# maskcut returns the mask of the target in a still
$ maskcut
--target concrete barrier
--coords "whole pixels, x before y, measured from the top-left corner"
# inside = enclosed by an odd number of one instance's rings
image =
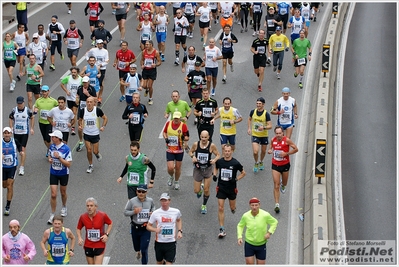
[[[305,199],[304,214],[305,220],[304,229],[303,264],[320,264],[318,261],[318,240],[333,240],[343,237],[335,234],[338,232],[342,233],[343,222],[341,221],[339,227],[342,228],[338,231],[335,227],[334,217],[339,216],[333,208],[334,203],[336,198],[334,194],[334,175],[335,171],[332,164],[333,160],[333,144],[335,143],[334,120],[335,107],[334,100],[336,88],[337,70],[341,39],[342,31],[348,9],[351,3],[339,3],[337,16],[332,14],[332,8],[331,3],[322,11],[331,13],[327,20],[325,34],[325,40],[323,43],[329,45],[329,72],[325,75],[321,74],[317,67],[313,66],[314,74],[321,77],[314,84],[315,88],[313,97],[314,101],[310,111],[311,116],[308,134],[308,144],[307,149],[308,155],[306,164],[305,183]],[[319,56],[321,53],[321,46],[318,50]],[[316,64],[321,65],[321,59]]]

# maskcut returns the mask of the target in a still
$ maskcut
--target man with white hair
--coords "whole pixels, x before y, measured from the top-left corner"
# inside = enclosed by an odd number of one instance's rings
[[[15,219],[10,221],[9,226],[9,232],[2,236],[2,253],[3,263],[6,265],[12,264],[19,265],[26,264],[34,258],[36,254],[36,249],[34,244],[30,238],[25,234],[20,232],[20,223]]]

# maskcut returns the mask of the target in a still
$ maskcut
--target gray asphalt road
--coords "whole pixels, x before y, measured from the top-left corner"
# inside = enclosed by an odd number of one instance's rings
[[[246,132],[246,120],[251,109],[255,108],[256,99],[260,96],[265,97],[268,111],[277,98],[281,97],[281,89],[287,85],[292,91],[291,95],[301,104],[302,91],[297,88],[297,81],[292,75],[294,70],[291,63],[290,54],[286,54],[281,80],[277,80],[271,68],[267,68],[262,94],[257,92],[257,80],[252,68],[252,56],[249,50],[253,38],[250,31],[242,34],[234,30],[240,42],[235,47],[235,70],[232,74],[229,70],[227,84],[223,85],[219,74],[216,99],[221,105],[223,97],[228,96],[232,97],[234,107],[238,108],[245,118],[238,126],[236,158],[244,165],[248,175],[239,183],[236,215],[226,212],[226,225],[227,235],[224,240],[218,240],[217,201],[215,197],[215,184],[212,184],[211,197],[208,203],[208,214],[200,215],[201,201],[195,197],[192,187],[192,166],[188,157],[184,159],[180,191],[174,191],[166,185],[167,178],[164,141],[158,138],[164,124],[163,112],[173,90],[178,89],[182,94],[182,99],[187,99],[181,68],[173,66],[174,52],[173,38],[170,24],[167,42],[166,61],[158,68],[158,77],[154,85],[154,106],[148,106],[149,116],[145,124],[141,151],[149,156],[157,168],[157,175],[154,188],[148,194],[157,199],[162,192],[170,192],[172,196],[172,206],[181,209],[183,216],[184,237],[178,244],[176,264],[244,264],[243,248],[236,244],[236,227],[241,215],[248,210],[248,200],[255,196],[261,199],[262,207],[274,215],[273,186],[270,169],[271,159],[268,154],[265,159],[267,169],[257,174],[252,173],[253,162],[250,139]],[[94,173],[86,174],[87,162],[85,149],[81,153],[73,152],[73,161],[68,188],[68,216],[65,220],[65,226],[75,229],[79,215],[85,211],[85,198],[92,196],[99,200],[99,209],[107,212],[115,223],[106,252],[110,264],[127,264],[138,263],[134,258],[129,231],[129,220],[122,215],[127,199],[125,184],[119,185],[116,181],[124,165],[124,157],[129,151],[128,129],[121,117],[125,104],[119,102],[119,89],[117,71],[109,65],[105,80],[105,92],[103,98],[103,109],[109,119],[108,127],[101,135],[100,150],[103,156],[103,162],[99,163],[94,160]],[[10,217],[4,220],[2,230],[7,231],[8,220],[15,218],[21,221],[24,232],[31,236],[38,248],[43,231],[48,227],[46,222],[50,213],[48,180],[49,168],[45,154],[45,149],[37,124],[35,134],[30,136],[27,148],[26,176],[16,178],[14,196]],[[75,18],[77,26],[84,32],[86,40],[79,56],[83,56],[85,50],[90,48],[88,19],[83,16],[84,3],[73,3],[72,15],[67,15],[67,9],[64,3],[54,3],[29,18],[30,35],[39,23],[49,24],[51,15],[57,14],[61,23],[67,27],[71,18]],[[268,255],[267,262],[271,264],[284,264],[287,257],[287,246],[291,233],[288,221],[289,208],[303,208],[303,203],[297,203],[295,207],[288,207],[290,194],[295,188],[289,188],[280,203],[282,212],[275,217],[279,220],[279,227],[268,244]],[[56,71],[50,72],[46,66],[44,83],[53,88],[50,94],[56,98],[64,93],[58,85],[58,81],[70,67],[68,58],[63,61],[56,55]],[[9,93],[5,73],[3,70],[3,116],[3,125],[8,125],[8,114],[15,105],[15,100],[18,95],[26,96],[23,81],[17,83],[17,87],[14,93]],[[135,29],[138,24],[131,13],[128,17],[126,38],[135,54],[140,55],[138,33]],[[108,2],[101,17],[106,21],[105,27],[111,31],[116,27],[116,22]],[[117,30],[109,47],[112,62],[118,44],[119,33]],[[193,39],[188,39],[188,45],[201,46],[197,21]],[[76,254],[71,263],[86,263],[83,250],[77,247]],[[199,139],[190,118],[191,144]],[[39,249],[38,254],[32,263],[37,264],[45,263],[45,259]],[[312,22],[309,37],[311,41],[314,37],[319,25]],[[149,263],[154,265],[153,236],[150,247]],[[77,136],[70,138],[70,146],[75,148],[78,140]],[[214,141],[220,148],[218,138],[219,131],[217,127],[214,134]],[[212,37],[221,27],[213,25]],[[295,142],[297,128],[292,136]],[[58,198],[58,211],[62,204]],[[276,117],[272,117],[273,126],[276,122]],[[146,104],[147,100],[142,96],[142,102]],[[3,204],[5,198],[3,189]],[[172,13],[169,6],[168,13]],[[324,14],[324,9],[319,16]]]
[[[342,145],[342,173],[344,210],[346,231],[346,239],[351,240],[397,240],[397,184],[396,167],[397,160],[396,151],[397,143],[396,135],[397,109],[396,105],[397,95],[397,70],[396,66],[397,50],[396,34],[397,25],[396,3],[369,4],[357,3],[353,17],[348,38],[345,65],[343,100]],[[381,24],[390,26],[381,30]],[[374,18],[368,20],[364,18]]]

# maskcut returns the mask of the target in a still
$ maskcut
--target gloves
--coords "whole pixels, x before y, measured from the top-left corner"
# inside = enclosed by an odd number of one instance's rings
[[[213,175],[213,181],[216,182],[217,180],[217,176],[215,175]]]
[[[165,139],[166,144],[170,144],[168,143],[170,142],[168,138],[165,138]]]
[[[289,50],[288,46],[287,48],[286,46],[285,51],[288,52]]]

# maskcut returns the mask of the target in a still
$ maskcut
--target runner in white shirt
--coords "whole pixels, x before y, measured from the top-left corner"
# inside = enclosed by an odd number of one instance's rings
[[[213,86],[211,91],[211,95],[214,96],[217,82],[218,67],[218,63],[217,60],[219,60],[223,58],[222,52],[219,48],[215,46],[215,39],[210,37],[209,41],[209,45],[205,47],[205,50],[203,59],[205,62],[205,71],[207,78],[207,85],[208,91],[211,87],[211,81],[212,79],[212,84]]]
[[[161,207],[153,212],[151,215],[147,225],[147,230],[151,231],[156,233],[155,247],[155,253],[157,264],[161,264],[165,261],[165,264],[171,264],[174,262],[176,254],[176,239],[181,239],[183,231],[182,230],[182,226],[181,213],[178,209],[170,207],[171,197],[170,199],[169,193],[163,193],[160,198]]]
[[[199,24],[201,36],[201,42],[203,42],[203,48],[205,48],[207,41],[208,29],[210,28],[211,20],[211,7],[208,6],[208,2],[203,2],[201,8],[200,6],[195,15],[200,17],[199,20]]]
[[[48,48],[46,44],[40,41],[38,33],[34,33],[32,39],[33,41],[28,45],[27,49],[27,53],[30,54],[34,54],[36,57],[36,63],[41,66],[44,71],[44,58],[47,56],[48,52]]]
[[[62,141],[66,144],[67,144],[69,136],[69,131],[71,126],[75,124],[75,116],[72,110],[66,107],[66,98],[63,96],[59,96],[57,100],[58,100],[58,106],[50,110],[47,115],[47,119],[53,127],[52,126],[52,131],[53,133],[56,129],[57,130],[61,131],[63,136]]]

